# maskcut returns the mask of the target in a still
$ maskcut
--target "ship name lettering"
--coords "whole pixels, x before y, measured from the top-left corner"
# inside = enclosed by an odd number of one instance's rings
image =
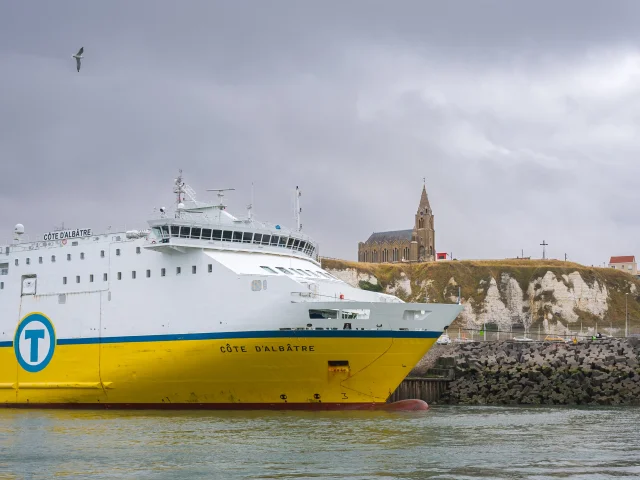
[[[255,346],[256,352],[290,352],[294,351],[299,352],[314,352],[315,346],[311,345],[303,346],[287,344],[286,347],[282,345],[274,346],[263,345],[261,346]]]
[[[50,232],[43,234],[43,241],[51,241],[68,239],[79,238],[93,235],[91,229],[76,229],[74,230],[70,230]]]
[[[220,349],[221,353],[247,353],[246,346],[238,346],[227,344],[220,347]]]

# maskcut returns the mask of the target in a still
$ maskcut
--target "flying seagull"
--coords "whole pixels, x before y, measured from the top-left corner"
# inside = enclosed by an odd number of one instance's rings
[[[76,59],[77,69],[78,73],[80,71],[81,63],[81,59],[84,57],[82,56],[84,49],[84,47],[81,47],[78,52],[74,55],[71,57]]]

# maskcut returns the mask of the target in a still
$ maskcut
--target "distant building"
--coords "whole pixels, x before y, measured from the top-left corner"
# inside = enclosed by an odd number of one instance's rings
[[[426,191],[426,186],[423,186],[420,202],[415,217],[415,223],[413,229],[381,232],[375,232],[364,242],[358,242],[358,261],[374,263],[399,262],[422,262],[435,260],[435,241],[434,216],[430,206]]]
[[[637,264],[634,256],[613,256],[610,258],[609,267],[612,268],[622,270],[634,276],[638,275]]]

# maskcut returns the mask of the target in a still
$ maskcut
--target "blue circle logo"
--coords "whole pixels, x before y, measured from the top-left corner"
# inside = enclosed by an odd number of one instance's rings
[[[18,327],[14,339],[14,348],[16,357],[21,367],[28,372],[33,373],[41,371],[48,365],[52,358],[54,353],[56,342],[56,337],[52,322],[44,315],[40,313],[32,313],[23,318]]]

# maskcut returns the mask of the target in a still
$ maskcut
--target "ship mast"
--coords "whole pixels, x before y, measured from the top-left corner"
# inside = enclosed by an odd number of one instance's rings
[[[302,210],[300,206],[300,200],[301,192],[298,186],[296,186],[295,195],[295,209],[296,227],[297,231],[301,231],[302,227],[301,218],[301,212]]]

